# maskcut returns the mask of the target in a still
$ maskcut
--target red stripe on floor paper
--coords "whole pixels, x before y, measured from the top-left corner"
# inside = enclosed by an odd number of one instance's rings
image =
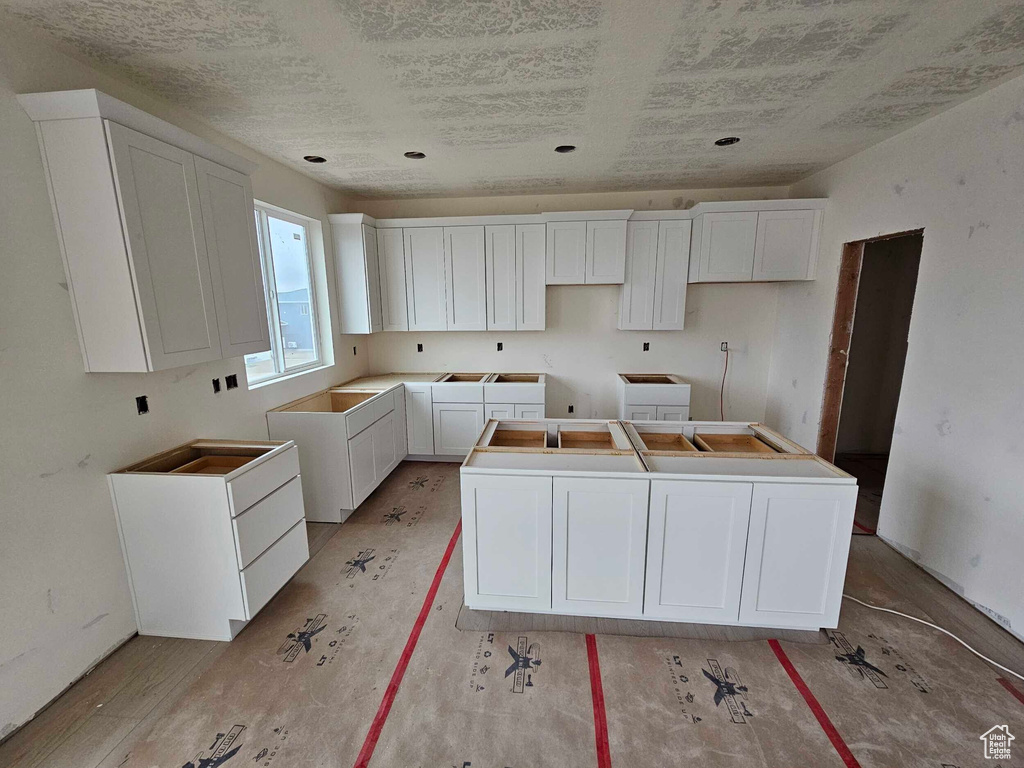
[[[1019,690],[1006,678],[998,678],[998,682],[1019,701],[1024,705],[1024,694]]]
[[[588,661],[592,696],[596,746],[598,768],[611,768],[611,764],[605,704],[596,639],[594,635],[588,633],[585,637],[588,656]]]
[[[461,518],[456,527],[440,563],[392,676],[353,768],[366,768],[372,756],[419,638],[436,596],[443,576],[451,558],[461,532]]]
[[[820,704],[800,675],[777,640],[771,638],[768,643],[783,667],[813,713],[847,768],[860,768],[860,765]]]

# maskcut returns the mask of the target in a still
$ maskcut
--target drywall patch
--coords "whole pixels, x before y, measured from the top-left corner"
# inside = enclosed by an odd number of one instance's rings
[[[935,425],[938,433],[940,437],[944,437],[949,435],[951,433],[952,429],[950,421],[947,419],[943,419]]]

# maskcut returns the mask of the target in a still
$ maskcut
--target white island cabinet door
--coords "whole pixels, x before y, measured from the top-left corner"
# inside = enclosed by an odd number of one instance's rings
[[[738,620],[752,487],[751,483],[727,483],[691,481],[653,480],[651,486],[645,593],[643,615],[655,619],[734,623]]]
[[[136,286],[150,368],[157,370],[221,359],[221,347],[209,261],[201,215],[195,163],[192,154],[117,124],[107,121],[106,125],[110,144],[117,194],[123,217],[131,266]]]
[[[516,225],[485,226],[487,330],[516,330]]]
[[[448,330],[446,293],[444,227],[404,228],[405,271],[407,288],[408,326],[409,331],[441,331]]]
[[[480,609],[547,610],[551,608],[552,479],[548,477],[530,476],[495,476],[466,474],[461,477],[465,597],[466,606]]]
[[[383,331],[408,331],[406,267],[405,262],[404,239],[403,230],[398,228],[376,230],[382,327]]]
[[[555,478],[553,483],[552,584],[552,607],[555,611],[579,615],[610,616],[640,616],[643,608],[644,573],[649,480],[581,478]]]
[[[395,413],[391,412],[376,422],[371,428],[374,432],[373,441],[375,478],[374,487],[380,484],[385,479],[401,460],[399,456],[394,427]]]
[[[434,455],[467,455],[480,436],[484,422],[484,405],[480,403],[433,403],[433,417]]]
[[[196,156],[195,162],[202,215],[218,321],[222,357],[229,358],[266,351],[271,348],[264,284],[253,217],[254,203],[250,180],[248,176]]]
[[[348,449],[353,499],[353,509],[357,508],[361,502],[376,488],[377,476],[375,465],[376,455],[376,432],[374,426],[366,429],[348,441]]]
[[[753,492],[739,620],[744,624],[814,629],[837,627],[851,536],[857,489],[854,485],[838,486],[756,483]]]
[[[446,289],[446,322],[448,331],[487,331],[487,312],[484,226],[479,226],[443,227]]]
[[[407,430],[407,454],[426,456],[434,455],[433,413],[431,384],[422,384],[404,383],[405,395]]]

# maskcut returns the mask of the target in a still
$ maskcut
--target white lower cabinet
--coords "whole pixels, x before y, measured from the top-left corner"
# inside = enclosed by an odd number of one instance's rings
[[[407,428],[407,454],[431,456],[434,452],[434,442],[432,393],[430,384],[415,384],[405,383],[405,397]]]
[[[515,404],[513,417],[517,419],[541,419],[545,418],[545,406],[542,402],[541,404]]]
[[[738,483],[656,480],[651,482],[649,523],[647,538],[646,582],[643,615],[651,618],[715,623],[720,622],[734,623],[739,619],[740,599],[752,488],[751,483]]]
[[[393,412],[383,417],[348,441],[354,508],[358,506],[387,476],[401,460],[396,442],[394,422],[395,418]]]
[[[566,613],[605,616],[637,616],[642,612],[643,604],[648,492],[649,482],[645,480],[578,478],[555,478],[553,482],[552,529],[552,610]]]
[[[741,623],[767,625],[777,627],[836,627],[838,622],[857,492],[854,485],[834,486],[780,483],[776,484],[754,484],[751,506],[745,567],[739,616]]]
[[[552,541],[552,479],[548,477],[524,476],[464,476],[462,482],[463,540],[465,592],[465,602],[470,608],[511,609],[525,611],[543,611],[551,609]]]
[[[438,455],[466,455],[476,442],[482,432],[484,421],[484,405],[480,403],[444,403],[433,403],[433,454]]]

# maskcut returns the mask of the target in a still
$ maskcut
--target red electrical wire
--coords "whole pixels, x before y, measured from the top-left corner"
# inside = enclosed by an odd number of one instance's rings
[[[724,389],[726,381],[726,376],[728,368],[729,352],[727,346],[725,350],[725,366],[723,371],[723,375],[720,393],[720,408],[721,420],[725,422],[724,411]]]

